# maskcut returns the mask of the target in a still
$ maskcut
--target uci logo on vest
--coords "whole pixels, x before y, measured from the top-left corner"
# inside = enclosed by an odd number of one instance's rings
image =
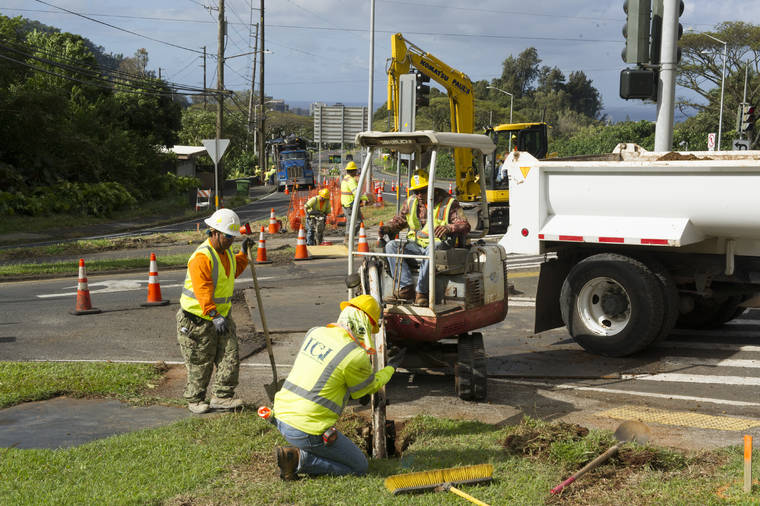
[[[333,349],[314,339],[314,338],[310,338],[305,342],[301,351],[307,353],[309,356],[318,360],[323,363],[327,357],[333,350]]]

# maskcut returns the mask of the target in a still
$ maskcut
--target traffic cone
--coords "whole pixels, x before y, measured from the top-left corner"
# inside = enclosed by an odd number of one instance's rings
[[[452,196],[453,192],[452,184],[450,181],[449,186],[448,192],[450,196],[451,194]]]
[[[289,193],[290,193],[288,188],[286,184],[284,192],[285,195],[289,195]]]
[[[101,312],[101,310],[92,307],[88,286],[84,259],[80,258],[79,263],[77,297],[75,310],[70,313],[76,315],[96,314]]]
[[[369,246],[367,242],[366,234],[363,222],[361,222],[360,226],[358,243],[357,246],[357,252],[364,252],[369,253]]]
[[[295,261],[308,260],[310,259],[306,245],[306,241],[305,232],[303,225],[301,225],[298,234],[297,239],[294,259]]]
[[[260,234],[257,251],[257,257],[255,263],[258,264],[269,264],[273,262],[267,259],[266,247],[266,243],[264,235],[265,231],[264,227],[262,225],[260,232]]]
[[[376,205],[379,207],[384,207],[383,194],[383,188],[379,186],[377,194]]]
[[[391,186],[391,192],[395,192],[396,188],[395,187],[395,181],[392,181]]]
[[[279,230],[279,226],[275,215],[275,212],[274,208],[271,208],[269,223],[268,232],[270,234],[275,234],[280,231]]]
[[[378,248],[382,248],[384,239],[384,237],[380,238],[378,238],[375,243],[375,247]],[[383,221],[380,221],[378,225],[380,231],[382,229],[384,225]]]
[[[243,235],[248,235],[252,234],[252,231],[249,223],[247,222],[242,226],[240,228],[240,233]]]
[[[161,306],[169,304],[169,300],[163,300],[161,293],[160,284],[158,279],[157,264],[155,253],[151,253],[150,258],[148,290],[147,301],[140,306]]]

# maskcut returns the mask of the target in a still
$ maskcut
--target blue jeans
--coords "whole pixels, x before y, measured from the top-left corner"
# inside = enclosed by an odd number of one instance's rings
[[[401,288],[415,284],[411,271],[410,266],[418,261],[414,259],[388,258],[393,278],[396,279],[397,265],[401,265],[400,281],[398,286]],[[428,270],[429,260],[425,259],[420,262],[418,279],[416,285],[416,292],[424,294],[428,294],[429,290],[429,272]],[[424,248],[415,242],[405,241],[403,250],[403,254],[428,255],[430,246]],[[387,243],[385,249],[386,254],[398,254],[401,247],[401,241],[397,239]]]
[[[296,472],[312,475],[342,475],[353,474],[359,476],[364,475],[368,468],[368,461],[364,454],[354,443],[338,431],[336,442],[326,447],[321,435],[314,435],[308,434],[281,421],[276,419],[277,428],[286,440],[292,445],[300,449],[299,465]]]

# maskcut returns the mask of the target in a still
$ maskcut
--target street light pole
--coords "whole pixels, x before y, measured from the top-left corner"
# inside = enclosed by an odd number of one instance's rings
[[[510,119],[509,121],[511,125],[513,121],[513,98],[514,98],[513,94],[494,86],[489,86],[486,88],[494,89],[510,96]],[[508,141],[508,151],[511,151],[512,147],[511,146],[511,134]]]
[[[717,150],[721,152],[722,123],[723,111],[725,77],[726,73],[727,51],[727,42],[717,38],[707,33],[700,33],[703,35],[723,45],[723,60],[721,82],[720,108],[719,113],[719,123],[717,145]],[[691,27],[687,31],[694,31]]]

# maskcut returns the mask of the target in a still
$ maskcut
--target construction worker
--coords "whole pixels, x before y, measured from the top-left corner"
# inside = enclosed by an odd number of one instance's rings
[[[275,185],[276,166],[277,165],[273,164],[270,169],[265,174],[267,184],[271,185]]]
[[[330,211],[330,189],[324,188],[319,191],[317,195],[311,198],[305,203],[304,208],[306,215],[306,229],[307,233],[306,244],[311,245],[322,244],[324,228],[326,218]]]
[[[184,395],[190,411],[197,414],[213,409],[233,409],[242,406],[242,400],[232,398],[238,382],[239,366],[238,343],[235,323],[230,312],[235,278],[243,273],[248,263],[247,253],[253,241],[247,237],[244,241],[241,252],[233,256],[230,248],[235,238],[241,235],[239,217],[233,210],[221,208],[204,221],[210,227],[207,231],[208,238],[195,251],[190,257],[177,315],[177,337],[187,370],[187,381]],[[206,392],[214,366],[216,370],[213,392],[210,402],[206,402]]]
[[[255,184],[263,184],[262,171],[262,169],[258,166],[260,165],[255,165],[255,166],[254,172]]]
[[[384,250],[390,254],[399,254],[428,255],[430,243],[427,224],[428,178],[426,171],[418,171],[411,179],[410,188],[411,194],[400,209],[400,214],[391,219],[389,223],[379,229],[379,236],[382,240],[386,234],[392,237],[405,228],[409,229],[406,239],[389,241]],[[434,232],[436,249],[447,249],[454,246],[459,238],[463,239],[470,230],[470,226],[458,201],[444,190],[438,188],[434,189],[433,208]],[[398,289],[394,291],[394,298],[410,301],[413,297],[416,305],[428,306],[429,282],[428,259],[422,260],[419,269],[419,275],[415,286],[409,263],[415,259],[391,258],[389,263],[395,286],[399,263],[401,267]]]
[[[346,174],[341,183],[341,202],[346,220],[345,236],[348,237],[349,233],[348,229],[353,205],[358,189],[359,169],[353,160],[348,162],[345,168]],[[356,223],[354,229],[354,237],[357,237],[363,217],[359,208]],[[368,202],[368,196],[362,195],[361,202]]]
[[[355,399],[370,395],[387,383],[403,359],[406,350],[402,349],[388,359],[388,365],[374,374],[369,356],[375,353],[372,334],[378,332],[382,308],[372,295],[360,295],[340,304],[341,312],[336,323],[311,329],[306,335],[294,362],[290,373],[274,400],[274,421],[283,436],[293,447],[276,447],[276,455],[281,479],[294,481],[299,473],[314,475],[328,474],[337,475],[351,474],[363,475],[368,467],[367,459],[361,450],[334,427],[344,408],[348,395]]]

